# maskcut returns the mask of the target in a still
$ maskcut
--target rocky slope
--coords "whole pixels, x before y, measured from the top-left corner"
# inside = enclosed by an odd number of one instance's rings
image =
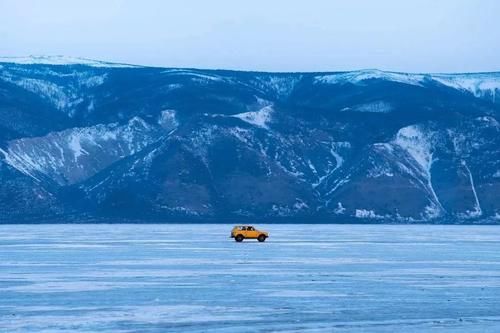
[[[371,70],[331,73],[265,73],[140,67],[77,59],[39,57],[1,59],[0,66],[0,222],[13,222],[111,220],[178,221],[231,221],[246,220],[322,222],[500,222],[500,73],[458,74],[406,74]]]

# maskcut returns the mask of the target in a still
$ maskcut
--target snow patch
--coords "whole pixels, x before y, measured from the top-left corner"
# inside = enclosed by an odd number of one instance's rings
[[[358,105],[351,107],[347,107],[341,110],[341,112],[352,111],[350,112],[372,113],[387,113],[392,112],[394,108],[391,103],[390,103],[383,101],[375,101],[377,102],[366,103]]]
[[[77,81],[79,85],[87,88],[91,88],[99,86],[103,84],[108,77],[108,74],[98,75],[91,75],[84,73],[83,74],[79,73],[75,73],[75,76]]]
[[[423,216],[425,220],[426,219],[433,219],[439,217],[441,214],[441,209],[435,204],[433,203],[425,207]]]
[[[41,180],[35,175],[35,171],[40,170],[40,166],[36,164],[36,162],[28,156],[18,154],[14,152],[4,150],[0,147],[0,151],[4,156],[4,161],[9,165],[24,174],[39,182]]]
[[[337,204],[337,208],[335,208],[334,213],[340,215],[340,214],[344,214],[346,210],[346,208],[344,208],[341,202],[338,202]]]
[[[264,76],[257,76],[252,82],[253,85],[266,92],[271,92],[275,94],[277,98],[285,98],[289,96],[292,92],[299,81],[302,80],[302,75],[296,76],[287,76],[268,75]]]
[[[437,82],[448,87],[459,90],[470,92],[476,97],[485,98],[490,98],[494,103],[500,94],[500,75],[497,73],[477,73],[475,74],[435,74],[431,75],[432,79]]]
[[[372,210],[360,209],[356,209],[355,212],[355,216],[356,218],[371,219],[380,219],[384,217],[382,216],[378,215]]]
[[[402,128],[399,130],[393,143],[399,146],[408,152],[411,156],[418,164],[423,171],[429,172],[432,165],[432,154],[431,150],[432,146],[428,138],[418,126],[415,125]]]
[[[491,127],[500,128],[500,124],[494,117],[490,116],[482,116],[475,119],[477,120],[484,123],[486,126]]]
[[[370,169],[368,169],[367,177],[372,178],[377,178],[382,176],[389,177],[394,177],[393,169],[389,163],[383,159],[379,161],[380,160],[374,160],[370,158],[371,165],[372,165]],[[383,154],[389,154],[393,159],[394,150],[394,146],[389,143],[376,143],[372,146],[374,150]]]
[[[174,83],[166,85],[162,90],[165,92],[169,92],[178,89],[182,88],[183,86],[182,84]]]
[[[200,73],[193,71],[178,69],[171,69],[161,72],[164,74],[169,75],[188,76],[193,81],[202,83],[207,82],[213,81],[214,82],[219,82],[226,81],[226,79],[225,78],[218,75],[212,75]]]
[[[46,74],[49,76],[45,80],[21,76],[13,72],[3,72],[0,78],[5,81],[18,86],[30,92],[39,96],[43,99],[47,101],[59,110],[67,112],[72,117],[75,107],[82,103],[87,95],[85,91],[82,91],[82,88],[92,88],[103,84],[107,78],[107,74],[97,75],[90,71],[81,73],[75,72],[68,74],[64,74],[65,78],[71,81],[67,84],[63,85],[57,80],[59,75]],[[93,99],[87,108],[91,111],[94,108]],[[35,75],[39,73],[35,71],[30,75]],[[51,81],[52,79],[60,84],[57,84]]]
[[[68,144],[69,148],[73,151],[73,154],[75,162],[77,162],[79,157],[82,155],[88,155],[88,152],[82,148],[80,140],[81,140],[81,133],[77,132],[73,133],[69,136]]]
[[[239,114],[229,116],[240,119],[243,121],[258,127],[266,129],[269,129],[268,125],[272,118],[271,116],[274,111],[272,104],[264,107],[257,111],[241,113]]]
[[[0,150],[4,156],[6,163],[23,173],[37,180],[41,176],[49,178],[61,185],[73,184],[89,178],[118,160],[136,153],[159,138],[161,134],[156,127],[151,127],[139,118],[133,118],[125,125],[121,126],[117,123],[81,128],[74,128],[58,132],[53,132],[43,137],[26,138],[9,141],[6,150]]]
[[[158,123],[160,126],[168,131],[172,131],[173,130],[179,126],[179,124],[176,117],[176,111],[174,110],[162,110],[160,116],[158,120]]]
[[[445,211],[439,200],[432,185],[432,180],[431,169],[434,161],[433,159],[432,144],[430,134],[425,133],[419,125],[413,125],[406,127],[400,129],[392,143],[393,144],[397,145],[407,152],[417,164],[421,171],[422,175],[426,180],[428,190],[432,197],[435,203],[441,211]]]
[[[348,175],[347,177],[346,177],[335,182],[331,190],[329,190],[326,194],[326,196],[328,196],[335,192],[339,187],[349,182],[350,180]]]
[[[296,201],[294,205],[293,206],[296,211],[308,209],[309,207],[306,203],[299,198],[296,198]]]
[[[341,168],[344,163],[344,160],[342,156],[336,152],[335,148],[338,148],[340,144],[341,145],[344,143],[338,143],[336,144],[332,144],[330,151],[331,155],[335,158],[336,162],[336,165],[332,172],[336,171],[337,169]],[[346,144],[350,145],[349,143]]]
[[[252,143],[250,142],[251,138],[251,134],[248,130],[238,127],[233,127],[228,129],[229,134],[235,137],[240,141],[246,145],[248,146]],[[262,151],[262,152],[265,157],[265,152]]]
[[[475,188],[474,181],[472,174],[467,164],[463,159],[461,163],[463,167],[464,167],[468,174],[471,187],[474,197],[475,201],[474,208],[472,211],[468,210],[464,213],[459,215],[462,218],[476,218],[482,216],[482,211],[477,193]]]
[[[375,166],[368,170],[368,178],[378,178],[382,176],[388,177],[392,177],[395,175],[394,174],[390,168],[386,165],[381,165],[383,166]]]
[[[66,89],[54,83],[48,81],[28,78],[18,79],[4,75],[3,79],[8,82],[14,84],[47,100],[59,110],[63,110],[71,108],[81,103],[83,100],[76,95],[71,93]]]
[[[81,65],[93,67],[116,68],[127,68],[142,67],[134,65],[106,62],[94,60],[83,58],[64,56],[59,55],[57,56],[42,56],[30,55],[32,56],[20,57],[0,57],[0,63],[9,63],[23,65]]]
[[[359,70],[361,71],[343,72],[336,73],[334,74],[322,75],[314,77],[315,83],[324,84],[345,84],[349,83],[358,85],[365,83],[365,81],[377,79],[417,86],[421,86],[426,76],[422,74],[414,74],[391,72],[386,72],[378,70]]]
[[[428,82],[435,82],[451,88],[472,93],[475,97],[488,98],[495,102],[500,95],[500,77],[499,73],[482,73],[460,74],[418,74],[391,72],[376,70],[359,70],[361,71],[341,72],[324,75],[319,75],[314,77],[314,82],[320,84],[349,84],[361,85],[366,83],[366,81],[376,79],[416,86],[422,86]]]
[[[164,205],[159,207],[162,209],[167,210],[174,213],[190,216],[198,216],[201,214],[197,211],[186,207],[180,206],[175,206],[173,207]]]

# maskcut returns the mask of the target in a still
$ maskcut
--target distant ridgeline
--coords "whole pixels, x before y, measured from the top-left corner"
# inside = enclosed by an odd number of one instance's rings
[[[408,74],[370,70],[330,73],[272,73],[140,67],[61,57],[32,57],[28,58],[2,58],[0,65],[0,222],[76,222],[87,221],[224,222],[250,220],[273,222],[395,222],[500,223],[500,73],[458,74]]]

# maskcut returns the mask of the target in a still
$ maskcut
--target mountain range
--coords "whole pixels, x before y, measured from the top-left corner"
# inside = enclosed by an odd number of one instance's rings
[[[108,221],[207,222],[218,221],[408,223],[500,223],[500,73],[418,74],[368,70],[315,73],[275,73],[147,67],[62,57],[27,57],[23,58],[0,58],[0,223],[16,223]]]

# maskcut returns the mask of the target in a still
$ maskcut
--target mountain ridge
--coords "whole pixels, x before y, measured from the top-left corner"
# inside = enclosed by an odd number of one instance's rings
[[[384,70],[376,68],[362,68],[350,70],[336,70],[314,71],[259,71],[244,69],[205,68],[191,67],[183,67],[155,66],[107,61],[81,57],[76,57],[61,55],[31,55],[27,56],[0,56],[0,64],[5,63],[25,65],[73,66],[77,65],[88,66],[95,64],[100,64],[105,68],[107,64],[110,68],[124,66],[123,68],[145,68],[168,69],[183,71],[185,70],[200,71],[212,71],[253,73],[270,74],[335,74],[359,72],[381,72],[397,74],[418,75],[460,75],[491,74],[500,75],[500,70],[483,71],[461,72],[412,72],[389,70]]]
[[[39,219],[93,220],[197,221],[245,219],[378,223],[382,222],[413,223],[496,221],[500,220],[500,207],[496,198],[500,192],[499,112],[500,73],[452,74],[413,74],[370,70],[346,72],[279,73],[146,67],[117,67],[74,63],[74,59],[65,65],[60,58],[58,65],[43,63],[32,64],[0,62],[0,181],[0,221],[9,222]]]

